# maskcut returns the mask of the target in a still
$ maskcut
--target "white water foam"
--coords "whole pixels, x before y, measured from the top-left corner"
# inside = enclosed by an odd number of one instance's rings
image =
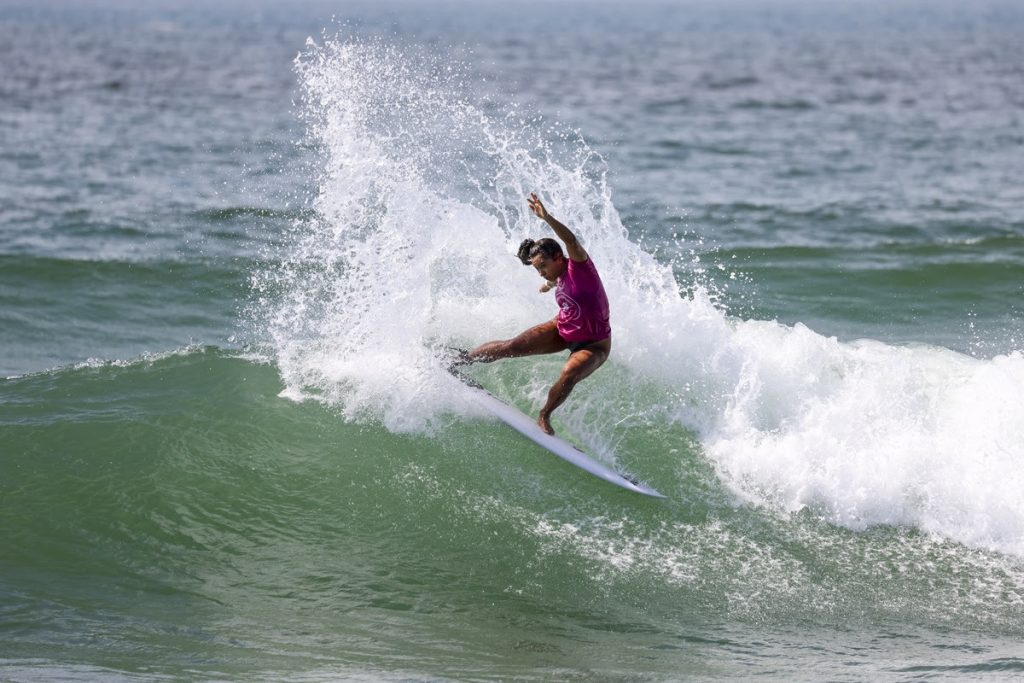
[[[875,342],[841,343],[800,326],[730,319],[699,284],[683,295],[672,271],[630,241],[614,207],[602,160],[576,135],[473,99],[468,68],[375,41],[312,40],[297,62],[311,138],[325,158],[313,220],[297,224],[283,265],[257,276],[255,286],[268,297],[268,326],[288,396],[321,398],[352,420],[378,420],[394,431],[430,432],[444,415],[476,413],[437,362],[437,347],[444,343],[473,344],[510,335],[555,315],[553,299],[537,292],[538,278],[512,256],[522,238],[543,236],[545,227],[528,213],[524,197],[538,190],[552,212],[579,234],[600,269],[612,307],[615,345],[611,363],[635,382],[638,396],[657,386],[658,403],[637,409],[662,414],[698,433],[723,482],[741,499],[784,512],[808,509],[834,523],[857,529],[876,524],[908,525],[970,545],[1024,556],[1024,359],[1019,352],[983,361],[934,347],[894,347]]]
[[[722,477],[745,499],[793,512],[808,508],[831,522],[859,530],[874,524],[911,525],[930,533],[978,547],[1024,556],[1024,358],[1019,352],[985,361],[936,347],[894,347],[871,341],[843,344],[798,325],[792,329],[774,323],[748,321],[738,325],[723,355],[735,386],[704,442]]]

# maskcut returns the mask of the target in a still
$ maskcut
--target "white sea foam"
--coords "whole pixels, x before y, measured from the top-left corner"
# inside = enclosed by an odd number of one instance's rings
[[[741,499],[784,512],[807,509],[834,523],[857,529],[876,524],[908,525],[970,545],[1024,556],[1024,359],[1019,352],[982,361],[936,347],[896,347],[870,341],[845,344],[804,327],[730,319],[698,283],[682,294],[671,270],[630,241],[614,207],[601,159],[574,135],[473,102],[462,67],[378,43],[328,40],[310,47],[297,61],[312,140],[325,155],[314,220],[297,224],[284,266],[256,277],[257,290],[268,292],[268,326],[288,395],[324,399],[350,419],[373,419],[396,431],[429,432],[443,415],[474,412],[435,358],[440,343],[470,344],[513,334],[554,314],[553,300],[537,292],[538,278],[512,256],[521,238],[543,234],[542,225],[527,212],[524,197],[533,189],[542,193],[551,211],[580,234],[601,271],[612,306],[616,367],[640,387],[660,387],[659,405],[641,406],[696,431],[724,483]]]
[[[869,341],[843,345],[800,326],[792,329],[770,323],[748,322],[739,324],[729,344],[735,383],[714,428],[705,434],[705,446],[725,479],[746,499],[792,511],[808,508],[833,522],[857,529],[874,524],[909,525],[974,546],[1024,555],[1024,358],[1018,353],[983,361],[935,347],[893,347]]]

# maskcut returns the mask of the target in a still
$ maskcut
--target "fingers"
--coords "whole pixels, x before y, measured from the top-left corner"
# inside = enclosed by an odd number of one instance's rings
[[[532,191],[527,201],[530,208],[537,216],[543,218],[546,212],[542,203],[535,192]]]

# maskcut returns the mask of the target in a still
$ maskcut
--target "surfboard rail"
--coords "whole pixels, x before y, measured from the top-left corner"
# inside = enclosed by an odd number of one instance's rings
[[[451,373],[465,384],[469,390],[473,392],[480,403],[503,422],[533,442],[557,456],[595,476],[619,487],[640,494],[657,498],[666,498],[660,492],[622,474],[595,460],[583,451],[560,437],[545,433],[534,420],[513,406],[496,397],[476,382],[454,369]]]

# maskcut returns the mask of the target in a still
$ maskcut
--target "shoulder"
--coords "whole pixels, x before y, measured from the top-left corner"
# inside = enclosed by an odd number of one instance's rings
[[[574,245],[567,245],[568,255],[570,261],[579,264],[589,262],[589,254],[577,243]]]
[[[566,244],[569,260],[576,263],[583,263],[589,260],[589,256],[587,252],[575,237],[574,235],[572,240],[567,240]]]
[[[570,259],[568,263],[568,270],[574,274],[579,273],[596,274],[597,270],[592,258],[586,257],[585,259],[581,260]]]

